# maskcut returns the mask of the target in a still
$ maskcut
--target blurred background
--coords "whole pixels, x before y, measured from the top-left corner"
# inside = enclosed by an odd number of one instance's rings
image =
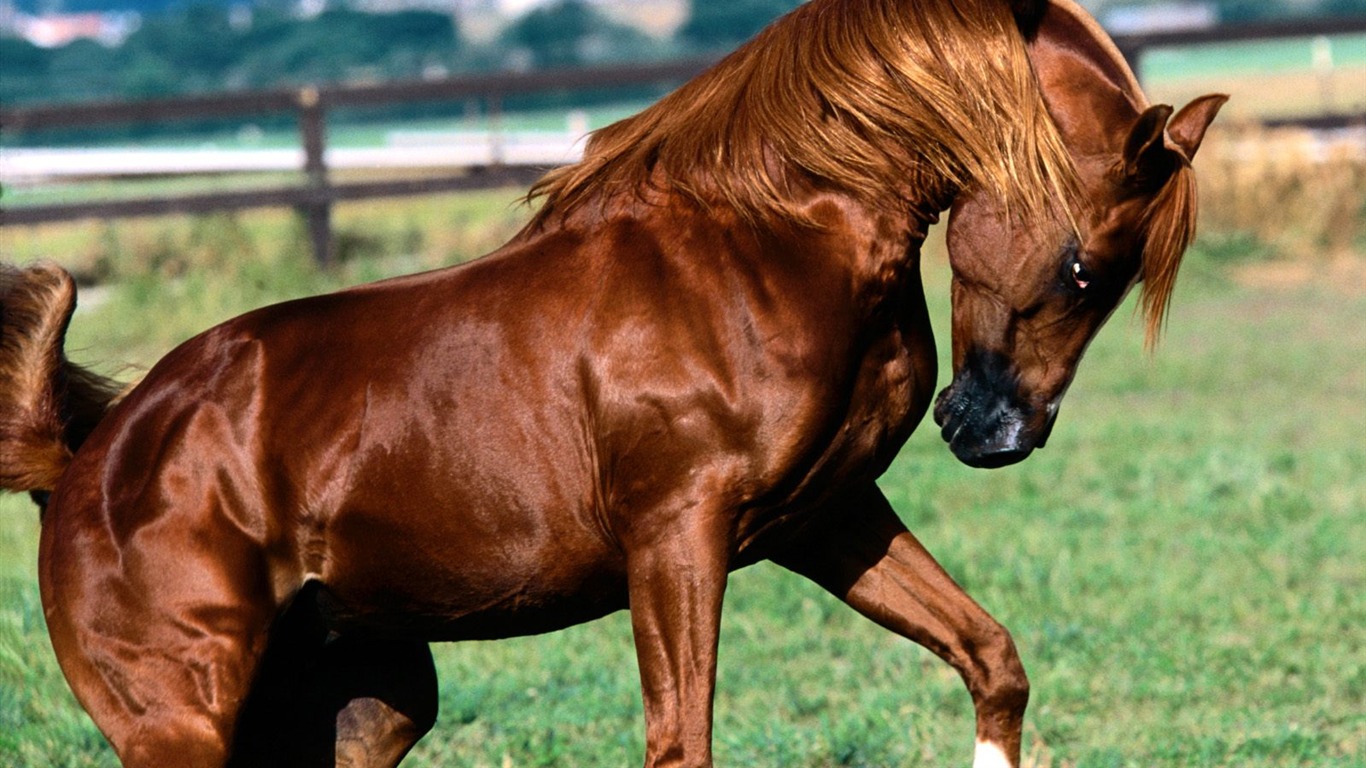
[[[1026,767],[1366,766],[1366,231],[1366,0],[1094,0],[1084,3],[1114,35],[1154,101],[1181,104],[1207,91],[1233,94],[1195,160],[1201,189],[1201,234],[1185,260],[1165,343],[1148,355],[1133,312],[1122,308],[1090,349],[1047,449],[1020,466],[986,473],[957,465],[932,429],[917,432],[880,484],[905,520],[963,585],[1013,631],[1033,680]],[[0,261],[57,260],[77,276],[82,294],[67,346],[74,359],[125,379],[212,323],[270,302],[468,260],[498,247],[529,218],[524,189],[545,168],[576,158],[585,133],[641,109],[798,3],[780,0],[0,0]],[[813,586],[770,566],[733,576],[723,631],[716,715],[719,765],[965,765],[972,746],[971,706],[954,673],[930,654],[870,625]],[[622,615],[550,636],[438,647],[443,719],[406,765],[476,766],[639,764],[644,740],[629,624]],[[35,574],[39,517],[25,498],[0,498],[0,766],[113,765],[112,754],[71,697],[48,648]],[[937,234],[925,248],[924,273],[941,351],[948,349],[948,270]]]
[[[364,250],[364,236],[337,231],[331,215],[341,203],[524,185],[547,167],[576,158],[584,133],[639,110],[797,4],[794,0],[59,0],[0,0],[0,217],[11,259],[38,256],[15,242],[15,228],[59,222],[120,222],[169,214],[226,214],[284,207],[295,209],[313,258],[326,264]],[[1220,122],[1232,140],[1219,154],[1275,168],[1251,187],[1264,194],[1282,184],[1287,156],[1361,164],[1366,116],[1366,0],[1092,0],[1086,5],[1114,35],[1155,100],[1180,103],[1212,90],[1234,95]],[[1315,206],[1339,243],[1352,237],[1350,201],[1316,199]],[[1281,235],[1257,207],[1235,207],[1247,220],[1230,224],[1263,240]],[[76,269],[93,281],[115,267],[96,245]],[[469,256],[423,252],[428,260]]]
[[[0,0],[0,181],[6,226],[173,212],[218,212],[289,203],[301,209],[350,199],[423,194],[526,180],[542,168],[574,158],[584,132],[636,111],[797,4],[794,0],[82,0]],[[1295,125],[1316,129],[1309,151],[1332,154],[1351,143],[1360,154],[1361,115],[1366,112],[1366,0],[1093,0],[1086,4],[1118,40],[1155,99],[1180,102],[1213,89],[1234,94],[1223,122],[1272,127]],[[316,257],[329,261],[337,251],[322,209],[309,218]],[[265,201],[243,196],[189,199],[178,193],[245,189],[275,190]],[[54,204],[149,198],[160,200],[111,208],[50,207]],[[392,183],[338,192],[328,189],[334,182],[359,179]],[[490,167],[502,173],[456,183],[451,177]]]

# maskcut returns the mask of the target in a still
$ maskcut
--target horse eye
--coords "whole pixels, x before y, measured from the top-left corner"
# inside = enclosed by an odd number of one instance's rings
[[[1084,290],[1092,283],[1092,277],[1089,271],[1078,261],[1073,261],[1070,270],[1072,279],[1077,288]]]

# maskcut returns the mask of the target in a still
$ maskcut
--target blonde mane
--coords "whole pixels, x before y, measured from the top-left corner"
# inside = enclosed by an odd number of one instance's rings
[[[1142,254],[1140,306],[1145,319],[1146,343],[1150,349],[1156,346],[1163,330],[1182,257],[1195,235],[1198,208],[1195,174],[1189,163],[1182,162],[1148,205],[1143,224],[1147,237]]]
[[[1007,3],[1000,0],[810,0],[709,70],[641,113],[595,132],[581,162],[549,172],[530,192],[545,201],[536,219],[651,189],[667,189],[709,205],[724,204],[750,220],[801,218],[792,182],[805,179],[884,209],[925,202],[925,194],[972,186],[986,189],[1028,217],[1051,217],[1075,200],[1078,184],[1073,164],[1047,111],[1021,35]]]

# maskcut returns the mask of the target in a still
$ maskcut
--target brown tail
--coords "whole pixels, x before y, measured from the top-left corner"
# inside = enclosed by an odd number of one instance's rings
[[[23,269],[0,264],[0,489],[41,493],[53,490],[76,450],[119,395],[119,384],[70,363],[62,352],[65,333],[76,303],[76,289],[70,274],[54,264],[42,263]]]

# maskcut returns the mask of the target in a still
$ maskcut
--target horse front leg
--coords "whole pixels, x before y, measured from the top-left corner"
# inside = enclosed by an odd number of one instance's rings
[[[720,516],[699,515],[695,508],[686,515],[634,533],[627,545],[627,575],[632,625],[640,672],[646,725],[646,767],[651,768],[666,766],[710,766],[713,701],[720,616],[728,571],[730,539]]]
[[[1022,724],[1029,693],[1027,677],[1009,633],[961,589],[906,528],[876,486],[872,484],[821,517],[772,559],[786,568],[812,579],[874,622],[931,650],[959,671],[975,703],[977,738],[974,768],[1016,768],[1019,764]]]

